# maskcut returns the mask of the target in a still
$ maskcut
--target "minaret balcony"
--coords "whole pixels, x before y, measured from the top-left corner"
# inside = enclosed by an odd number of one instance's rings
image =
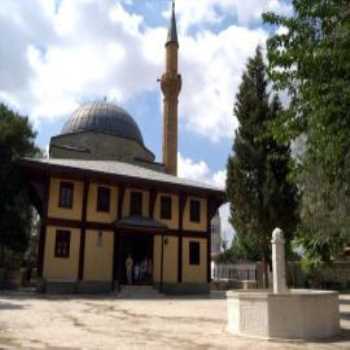
[[[161,88],[164,95],[169,96],[173,96],[177,97],[181,91],[182,83],[181,75],[176,73],[175,75],[173,72],[167,72],[162,75],[161,82]]]

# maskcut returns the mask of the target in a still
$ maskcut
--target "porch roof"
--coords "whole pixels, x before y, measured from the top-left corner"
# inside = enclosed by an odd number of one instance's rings
[[[115,223],[116,227],[119,228],[145,230],[166,231],[168,228],[166,225],[152,218],[133,215],[119,220]]]

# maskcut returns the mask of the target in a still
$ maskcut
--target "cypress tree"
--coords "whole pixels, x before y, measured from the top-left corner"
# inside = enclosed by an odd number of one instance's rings
[[[247,259],[262,259],[265,267],[265,282],[267,273],[266,263],[270,260],[270,247],[271,233],[276,226],[284,230],[288,242],[291,239],[297,223],[297,192],[295,187],[288,182],[290,155],[290,144],[278,144],[269,131],[269,125],[276,117],[282,108],[278,97],[274,96],[269,103],[270,97],[267,91],[268,82],[266,76],[266,69],[260,47],[258,47],[254,58],[249,59],[236,99],[234,114],[238,119],[240,126],[236,132],[232,152],[227,164],[227,196],[230,203],[230,221],[236,232],[236,243]]]

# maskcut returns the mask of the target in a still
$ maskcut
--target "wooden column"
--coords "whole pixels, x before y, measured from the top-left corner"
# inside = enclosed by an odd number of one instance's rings
[[[119,262],[120,258],[120,254],[117,253],[120,252],[120,247],[118,248],[120,244],[120,233],[115,227],[114,231],[113,248],[113,285],[117,280],[119,283],[119,287],[120,285],[121,269],[121,263]],[[123,186],[119,186],[118,191],[117,220],[120,220],[122,217],[122,212],[125,193],[125,187]]]
[[[47,231],[48,206],[49,194],[50,178],[48,174],[46,175],[43,185],[43,191],[41,196],[42,206],[40,232],[39,234],[38,251],[37,265],[38,271],[38,276],[42,278],[43,276],[44,263],[45,247]]]
[[[124,199],[125,193],[125,186],[120,185],[119,187],[118,194],[118,207],[117,220],[120,220],[122,217],[122,212]]]
[[[207,197],[207,280],[209,284],[211,280],[211,221],[216,212],[218,208],[218,206],[215,200],[209,197],[208,199]]]
[[[115,228],[114,230],[113,243],[113,261],[112,286],[115,290],[117,286],[119,291],[120,289],[120,279],[121,273],[120,268],[121,270],[121,264],[119,264],[120,248],[120,235],[119,231]],[[116,286],[116,281],[118,281],[118,283]]]
[[[182,283],[182,279],[183,261],[183,252],[183,223],[184,209],[186,202],[186,195],[182,193],[180,193],[179,198],[179,214],[178,233],[179,231],[178,240],[178,278],[177,276],[178,283]]]
[[[150,195],[149,212],[149,216],[150,218],[154,218],[154,212],[155,206],[157,195],[157,191],[153,189],[151,189],[150,191]]]
[[[82,210],[81,223],[80,241],[79,258],[79,262],[78,279],[79,281],[83,280],[84,272],[85,251],[86,231],[87,213],[88,197],[89,185],[89,181],[85,179],[84,181],[83,196]]]
[[[161,259],[160,264],[161,262],[160,271],[160,290],[162,293],[163,289],[163,274],[164,256],[164,234],[162,231],[161,238]]]
[[[209,284],[211,280],[211,229],[208,229],[207,249],[207,280]]]

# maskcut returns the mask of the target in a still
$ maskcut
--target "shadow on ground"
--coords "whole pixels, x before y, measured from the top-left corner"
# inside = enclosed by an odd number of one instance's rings
[[[350,312],[340,312],[340,318],[341,320],[345,320],[350,321]]]
[[[341,328],[340,331],[340,332],[337,336],[330,338],[315,340],[311,341],[314,343],[325,344],[329,344],[344,343],[350,341],[350,329]]]
[[[3,310],[15,310],[24,309],[27,307],[24,305],[20,305],[13,303],[4,302],[0,302],[0,311]]]
[[[39,293],[35,291],[11,290],[0,290],[0,298],[8,300],[33,300],[31,299],[40,300],[57,300],[55,301],[64,300],[80,300],[84,299],[93,300],[154,300],[158,299],[161,300],[172,300],[176,299],[183,300],[208,300],[212,299],[217,300],[221,300],[226,299],[226,291],[213,291],[209,294],[181,295],[168,295],[160,294],[159,296],[137,295],[133,295],[125,297],[119,297],[117,293],[95,294],[47,294]]]

